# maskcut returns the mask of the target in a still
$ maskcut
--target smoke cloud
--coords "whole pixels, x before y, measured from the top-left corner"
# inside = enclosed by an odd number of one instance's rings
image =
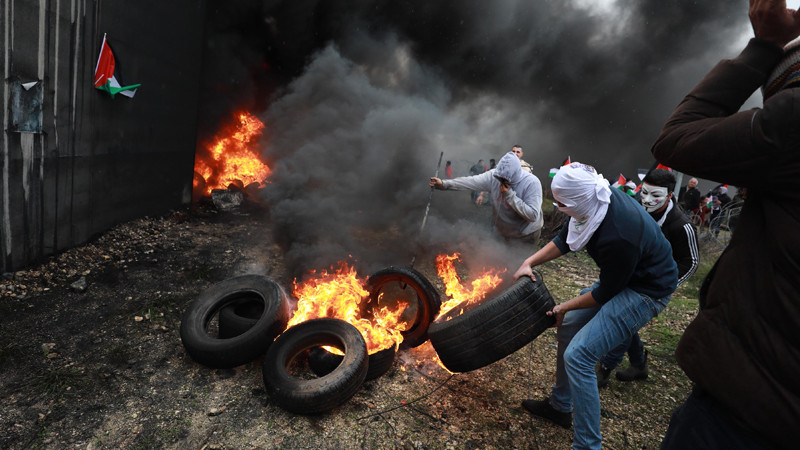
[[[426,182],[434,173],[441,151],[452,162],[456,175],[464,175],[478,159],[500,158],[514,144],[521,144],[545,188],[550,184],[546,173],[567,157],[594,165],[612,182],[620,172],[630,176],[653,163],[649,148],[673,107],[717,60],[735,56],[748,35],[747,2],[620,0],[604,2],[574,1],[473,0],[417,1],[238,1],[213,3],[209,8],[205,90],[208,94],[201,116],[202,129],[213,130],[220,117],[239,107],[260,115],[268,129],[263,142],[264,156],[274,170],[272,182],[264,192],[273,225],[291,271],[296,276],[307,270],[325,267],[341,259],[356,259],[366,270],[409,263],[412,256],[437,251],[461,250],[467,259],[515,268],[529,250],[507,245],[491,237],[488,214],[470,205],[468,193],[435,191],[426,229],[419,231],[430,191]]]

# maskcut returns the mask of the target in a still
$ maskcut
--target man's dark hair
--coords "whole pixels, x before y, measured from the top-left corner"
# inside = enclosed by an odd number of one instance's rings
[[[522,149],[522,146],[518,144],[515,144],[514,146],[513,144],[511,148],[513,149],[514,148],[518,148]]]
[[[676,184],[676,180],[674,175],[671,171],[664,169],[654,169],[647,174],[642,181],[654,186],[664,187],[668,188],[668,192],[673,192]]]

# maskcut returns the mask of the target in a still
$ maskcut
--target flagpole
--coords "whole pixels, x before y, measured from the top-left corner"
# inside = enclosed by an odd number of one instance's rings
[[[97,75],[97,70],[98,70],[103,51],[106,41],[106,33],[104,33],[103,39],[101,45],[100,51],[98,55],[98,59],[96,65],[95,72],[94,72],[96,77]],[[97,81],[95,78],[95,83],[96,85]]]

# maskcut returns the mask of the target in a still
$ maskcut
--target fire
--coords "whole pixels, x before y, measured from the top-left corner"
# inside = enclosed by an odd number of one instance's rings
[[[499,285],[502,281],[500,274],[504,273],[506,269],[500,271],[493,269],[486,271],[471,283],[472,287],[470,291],[463,286],[454,266],[454,261],[461,261],[460,253],[455,253],[451,255],[442,254],[437,256],[436,260],[436,264],[438,276],[442,279],[445,285],[445,294],[450,299],[442,303],[438,317],[443,317],[447,312],[458,306],[464,307],[483,300],[489,292]]]
[[[397,310],[393,311],[386,307],[373,309],[371,319],[361,318],[360,305],[370,293],[365,289],[366,281],[358,278],[355,269],[340,261],[339,268],[332,272],[322,270],[318,276],[298,285],[296,279],[293,285],[293,296],[298,299],[297,309],[288,323],[291,326],[311,319],[327,317],[343,320],[355,326],[361,333],[367,344],[367,349],[370,354],[393,346],[397,347],[403,339],[401,332],[405,327],[400,318],[403,311],[408,305],[400,302]],[[335,353],[336,349],[327,348]]]
[[[206,181],[205,194],[210,194],[212,189],[226,189],[232,183],[237,184],[241,182],[243,187],[257,182],[259,188],[264,186],[271,172],[270,168],[261,161],[254,146],[257,139],[262,133],[264,125],[259,119],[249,113],[245,112],[238,115],[238,123],[227,136],[218,136],[216,142],[208,148],[208,155],[197,154],[195,162],[195,171]]]
[[[427,363],[432,362],[439,366],[438,367],[451,374],[453,374],[441,361],[436,351],[429,340],[415,348],[411,349],[415,357],[418,361],[417,365],[428,372],[430,374],[432,374],[430,367]]]

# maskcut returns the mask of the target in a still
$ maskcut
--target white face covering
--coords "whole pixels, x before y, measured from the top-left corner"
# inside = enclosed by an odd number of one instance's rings
[[[576,162],[560,168],[550,185],[554,198],[564,206],[559,205],[558,209],[571,217],[568,230],[567,243],[573,252],[582,249],[588,242],[605,217],[610,201],[611,193],[608,182],[593,167]]]
[[[640,199],[642,205],[648,213],[652,213],[658,211],[665,206],[666,203],[669,198],[669,193],[667,188],[643,183],[641,188]]]

